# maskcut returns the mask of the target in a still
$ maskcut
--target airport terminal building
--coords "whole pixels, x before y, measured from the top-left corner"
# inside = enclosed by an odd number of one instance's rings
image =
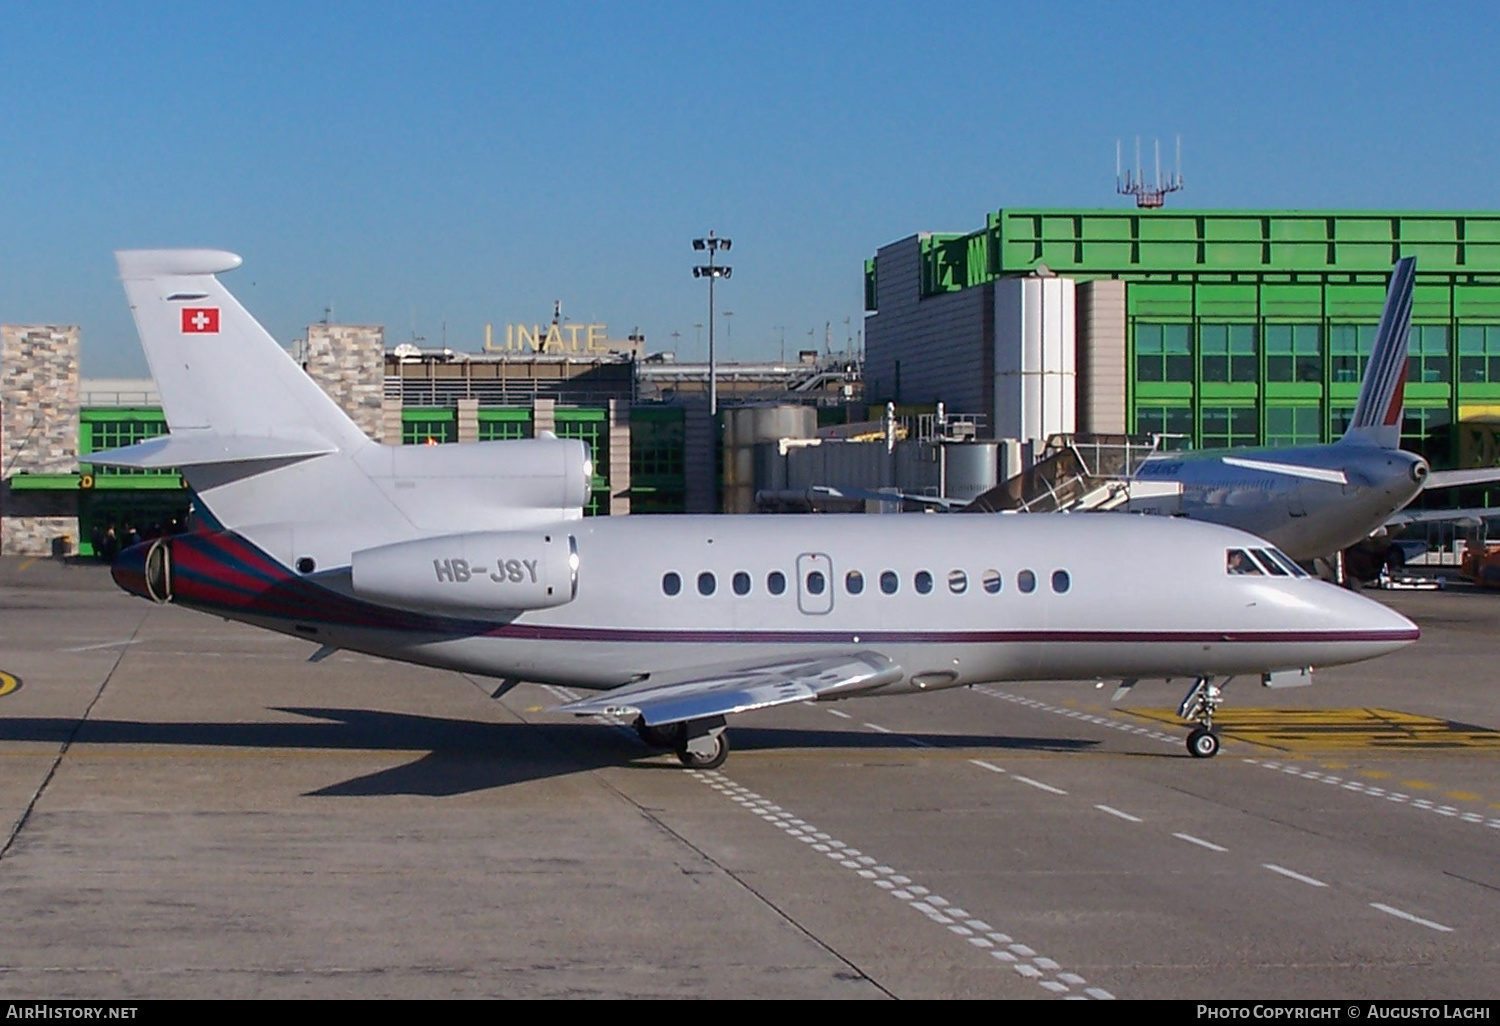
[[[809,352],[797,365],[731,365],[718,368],[722,406],[799,402],[819,408],[814,423],[879,420],[889,403],[910,420],[961,417],[979,439],[1011,440],[1022,466],[1051,434],[1160,434],[1168,446],[1292,445],[1337,439],[1352,411],[1394,261],[1407,255],[1418,258],[1402,443],[1440,468],[1500,464],[1500,213],[1431,212],[1000,209],[971,233],[917,233],[884,246],[864,265],[865,345],[862,365]],[[763,483],[754,448],[774,439],[741,437],[732,415],[716,424],[707,411],[706,368],[646,355],[643,338],[615,339],[557,323],[476,354],[387,345],[380,326],[314,324],[294,349],[301,364],[372,437],[393,444],[459,443],[552,433],[590,443],[596,475],[587,513],[705,512],[746,507]],[[119,535],[161,529],[186,512],[189,497],[178,474],[95,468],[88,454],[141,441],[168,429],[151,382],[90,382],[79,379],[78,328],[6,325],[0,332],[0,554],[93,553],[113,526]],[[1499,496],[1468,496],[1463,502],[1493,505]]]
[[[1200,447],[1307,444],[1339,438],[1353,409],[1393,263],[1402,255],[1418,258],[1402,443],[1440,468],[1495,463],[1493,423],[1500,414],[1500,213],[1426,212],[1000,209],[968,234],[920,233],[884,246],[865,264],[866,396],[907,405],[936,403],[984,415],[987,432],[998,438],[1037,439],[1056,432],[1163,433],[1169,445]]]

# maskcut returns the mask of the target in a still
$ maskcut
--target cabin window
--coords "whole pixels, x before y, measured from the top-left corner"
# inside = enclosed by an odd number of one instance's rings
[[[1026,569],[1019,572],[1017,576],[1017,584],[1018,588],[1022,593],[1029,594],[1035,590],[1037,581],[1035,573],[1031,569]]]
[[[716,589],[716,580],[714,574],[710,572],[703,572],[698,575],[697,582],[698,592],[705,597],[713,595]]]
[[[807,593],[814,596],[820,595],[824,592],[826,585],[825,577],[821,571],[813,570],[807,573],[805,580],[805,584]]]
[[[856,570],[851,570],[846,575],[845,583],[847,592],[852,595],[858,595],[863,592],[864,584],[864,579],[862,573]]]
[[[894,570],[886,570],[881,573],[880,578],[880,586],[883,593],[889,595],[893,595],[898,591],[899,585],[899,576]]]
[[[1071,584],[1070,575],[1068,571],[1060,569],[1053,572],[1051,578],[1052,589],[1055,593],[1062,594],[1066,593],[1070,590]]]
[[[919,594],[928,594],[932,591],[933,585],[933,578],[930,572],[923,570],[917,572],[914,577],[914,587]]]
[[[767,589],[770,594],[779,596],[785,592],[786,586],[786,579],[784,574],[779,571],[771,571],[767,577]]]
[[[675,572],[668,572],[663,576],[662,583],[662,588],[664,593],[669,596],[674,596],[680,593],[682,585],[681,576]]]
[[[964,571],[955,569],[950,571],[948,575],[948,586],[951,592],[955,594],[963,594],[967,588],[967,576]]]
[[[749,573],[740,570],[733,575],[732,584],[733,589],[736,595],[743,596],[748,594],[751,589],[751,578]]]
[[[998,594],[1002,589],[1002,584],[1003,578],[999,571],[993,569],[985,570],[982,576],[982,585],[985,591],[990,594]]]
[[[1263,571],[1251,559],[1246,551],[1238,549],[1227,550],[1226,563],[1227,572],[1231,575],[1262,575]]]

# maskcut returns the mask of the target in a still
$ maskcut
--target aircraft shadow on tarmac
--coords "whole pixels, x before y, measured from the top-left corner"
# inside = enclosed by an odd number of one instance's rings
[[[0,742],[41,742],[118,745],[164,745],[282,750],[427,751],[414,761],[307,792],[307,796],[450,796],[615,766],[683,772],[674,757],[645,749],[630,730],[598,722],[559,723],[487,723],[381,711],[319,708],[279,708],[275,711],[308,718],[299,723],[169,723],[29,717],[0,718]],[[960,749],[1062,752],[1090,749],[1098,743],[1076,739],[937,734],[881,735],[855,730],[736,727],[732,731],[735,752],[785,750],[791,755],[838,749],[906,756],[930,749]]]

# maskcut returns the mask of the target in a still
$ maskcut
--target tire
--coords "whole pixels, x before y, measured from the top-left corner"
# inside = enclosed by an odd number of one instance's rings
[[[709,770],[716,769],[724,763],[729,752],[728,732],[721,730],[713,736],[715,743],[715,751],[710,755],[699,755],[688,750],[685,743],[677,749],[677,756],[682,765],[690,769],[701,770]]]
[[[685,724],[679,722],[649,726],[638,716],[633,725],[641,741],[649,747],[662,750],[671,750],[679,748],[685,738]]]
[[[1213,757],[1218,754],[1220,747],[1220,740],[1217,734],[1203,727],[1199,727],[1192,731],[1187,738],[1187,747],[1190,754],[1195,758],[1205,759]]]

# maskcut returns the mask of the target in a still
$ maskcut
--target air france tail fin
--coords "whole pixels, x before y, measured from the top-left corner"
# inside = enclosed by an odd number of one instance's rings
[[[1356,407],[1341,442],[1393,449],[1399,448],[1408,360],[1408,348],[1412,307],[1415,258],[1407,257],[1397,262],[1392,272],[1385,304],[1370,359],[1365,371]]]
[[[136,250],[116,253],[118,266],[171,433],[168,440],[158,440],[96,458],[96,462],[138,466],[171,465],[187,467],[204,464],[299,459],[335,451],[352,452],[371,443],[323,390],[303,371],[214,276],[241,265],[238,255],[215,250]]]

